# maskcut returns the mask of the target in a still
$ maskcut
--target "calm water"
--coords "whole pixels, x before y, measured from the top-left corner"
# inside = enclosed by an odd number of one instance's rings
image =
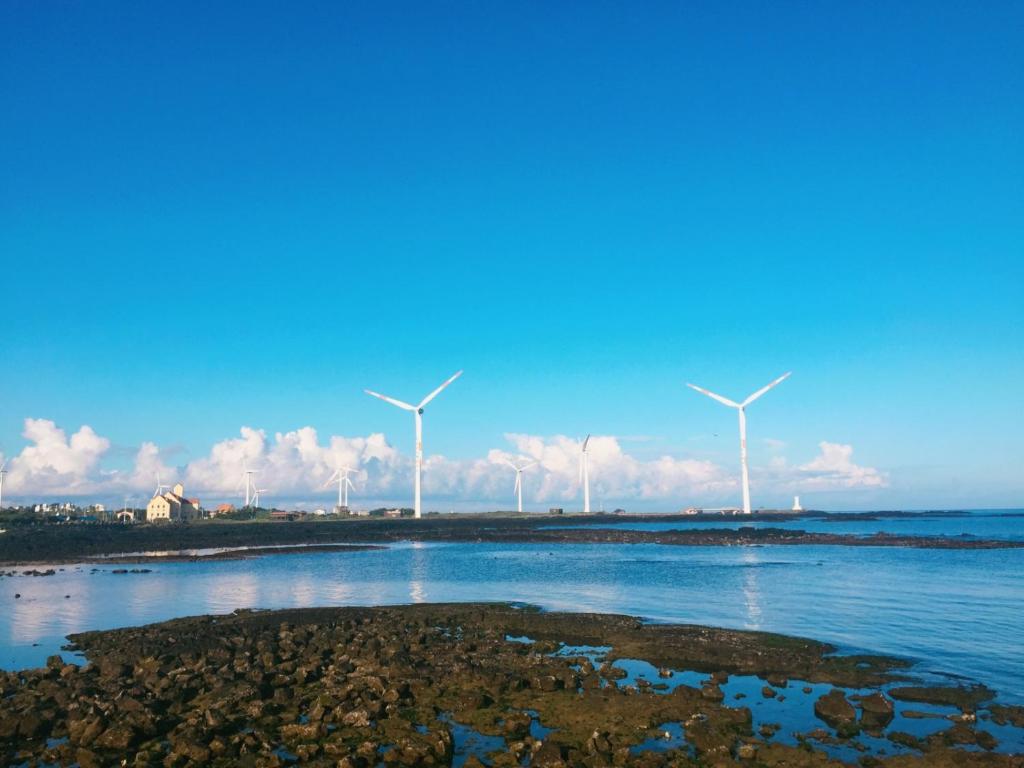
[[[89,566],[67,566],[55,576],[0,578],[0,667],[15,668],[41,664],[74,631],[141,624],[184,615],[226,612],[243,607],[389,604],[434,601],[509,600],[535,602],[549,609],[609,611],[640,615],[656,621],[677,621],[784,632],[830,641],[845,650],[863,650],[906,656],[918,661],[921,672],[954,673],[988,683],[1007,701],[1024,704],[1024,550],[961,551],[863,547],[680,547],[653,545],[427,544],[407,543],[380,551],[271,556],[254,560],[154,565],[152,574],[114,575],[108,566],[94,574]],[[1022,536],[1023,518],[1007,518],[982,525],[1008,526],[1006,535]],[[942,518],[937,526],[959,525]]]
[[[775,521],[747,521],[741,516],[700,515],[680,521],[662,522],[639,522],[626,520],[601,527],[655,531],[725,528],[736,529],[742,527],[791,529],[813,532],[866,536],[881,533],[898,535],[963,537],[1011,540],[1024,540],[1024,510],[1003,510],[999,511],[975,511],[958,514],[927,515],[923,514],[906,517],[859,519],[851,516],[828,518],[798,518]],[[557,528],[572,528],[585,527],[570,524]]]

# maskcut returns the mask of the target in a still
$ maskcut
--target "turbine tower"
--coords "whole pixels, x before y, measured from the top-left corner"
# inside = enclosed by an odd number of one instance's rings
[[[2,502],[3,496],[3,489],[4,479],[7,473],[6,466],[6,460],[0,466],[0,510],[4,509],[3,508]]]
[[[522,466],[518,466],[506,459],[503,461],[509,466],[515,470],[516,474],[514,492],[517,496],[518,504],[518,511],[521,515],[523,511],[522,494],[522,474],[524,470],[536,464],[536,461],[532,461]]]
[[[746,425],[745,408],[791,375],[791,372],[787,372],[751,395],[741,403],[737,403],[724,397],[690,383],[687,386],[725,405],[738,409],[740,441],[740,454],[742,478],[743,506],[745,515],[751,513],[749,486],[746,434]]]
[[[254,488],[253,491],[252,501],[252,505],[254,509],[258,509],[260,504],[260,495],[263,494],[269,493],[269,489],[262,489]]]
[[[243,472],[242,479],[245,484],[245,504],[243,508],[247,508],[252,504],[253,498],[252,494],[256,491],[256,486],[252,476],[259,471],[246,468]]]
[[[417,520],[421,517],[421,476],[423,455],[422,432],[422,416],[425,406],[430,402],[442,391],[461,375],[463,371],[459,370],[436,389],[428,395],[416,406],[386,396],[370,390],[363,390],[368,394],[383,400],[404,410],[413,412],[415,417],[416,444],[415,449],[415,479],[414,502],[414,515]]]
[[[590,498],[589,475],[588,446],[591,435],[588,435],[580,444],[579,480],[583,487],[584,499],[584,514],[590,514]]]
[[[354,490],[354,486],[349,478],[349,473],[356,470],[346,467],[339,467],[329,479],[324,484],[324,488],[334,482],[338,482],[338,506],[348,507],[348,491],[350,488]]]

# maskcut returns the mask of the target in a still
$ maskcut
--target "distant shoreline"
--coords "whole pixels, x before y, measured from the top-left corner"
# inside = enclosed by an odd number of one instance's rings
[[[383,545],[402,541],[527,544],[656,544],[686,546],[808,545],[942,549],[1024,549],[1024,541],[973,538],[880,534],[862,536],[777,528],[705,528],[685,530],[687,522],[693,522],[696,516],[630,516],[630,522],[679,522],[679,530],[647,531],[608,526],[623,522],[623,516],[603,515],[585,516],[507,516],[495,515],[437,516],[420,519],[369,519],[325,521],[267,522],[227,522],[213,521],[189,524],[45,526],[14,527],[0,537],[0,566],[81,563],[102,557],[104,562],[115,562],[110,556],[142,557],[152,563],[152,553],[173,553],[181,560],[198,559],[187,550],[304,546],[304,552],[355,546]],[[741,518],[743,522],[767,522],[798,519],[820,519],[819,515],[761,514]],[[201,559],[233,559],[244,556],[279,554],[265,550],[244,555],[226,554]],[[733,519],[700,516],[699,521]],[[144,562],[122,559],[117,562]]]

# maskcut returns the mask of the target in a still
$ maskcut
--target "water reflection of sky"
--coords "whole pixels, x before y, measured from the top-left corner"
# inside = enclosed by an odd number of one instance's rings
[[[114,575],[110,566],[93,573],[89,567],[67,566],[53,577],[0,577],[0,665],[9,668],[41,664],[72,632],[140,624],[186,615],[229,612],[238,608],[272,608],[296,606],[396,604],[426,601],[508,600],[536,603],[550,609],[621,612],[662,620],[784,632],[827,640],[840,646],[925,659],[928,667],[984,680],[1012,700],[1024,701],[1024,667],[1017,638],[1024,636],[1024,550],[976,551],[788,546],[700,548],[651,545],[400,544],[383,551],[278,555],[249,560],[158,564],[151,573]]]
[[[924,513],[898,517],[861,514],[785,518],[773,520],[750,520],[741,515],[704,515],[669,521],[634,521],[627,517],[607,523],[602,522],[600,527],[647,531],[696,530],[719,528],[737,529],[741,527],[770,528],[862,536],[884,533],[896,535],[968,537],[1010,540],[1024,540],[1024,510],[979,511],[954,514],[931,515]],[[552,529],[565,528],[593,527],[568,524],[553,526]]]

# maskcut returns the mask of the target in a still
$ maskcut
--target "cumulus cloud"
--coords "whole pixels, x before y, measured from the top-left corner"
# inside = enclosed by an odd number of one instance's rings
[[[798,467],[801,487],[810,490],[829,490],[884,487],[888,485],[887,475],[874,468],[857,465],[852,461],[853,445],[821,441],[819,445],[820,453],[812,460]]]
[[[239,437],[222,441],[214,445],[209,454],[188,464],[184,474],[186,486],[202,492],[223,496],[235,495],[244,485],[244,473],[248,470],[255,471],[255,481],[260,488],[266,487],[273,496],[286,498],[323,491],[323,485],[338,467],[345,466],[360,469],[360,474],[353,478],[366,490],[379,494],[386,491],[405,475],[409,462],[388,444],[383,434],[377,433],[364,437],[332,436],[325,444],[321,444],[316,429],[307,427],[284,433],[276,433],[271,441],[263,430],[243,426]]]
[[[107,469],[101,466],[111,444],[86,425],[69,437],[50,420],[26,419],[24,434],[29,444],[8,462],[10,494],[21,496],[149,494],[160,476],[162,483],[184,482],[187,493],[208,502],[241,497],[245,470],[255,470],[257,487],[268,490],[268,501],[281,504],[330,498],[325,483],[339,466],[356,467],[356,497],[377,502],[409,503],[414,467],[413,458],[396,450],[380,432],[358,437],[332,436],[322,440],[313,426],[269,435],[263,430],[244,426],[238,435],[215,443],[206,454],[180,467],[167,466],[157,444],[142,443],[129,468]],[[529,504],[568,506],[580,496],[578,440],[563,435],[545,436],[511,433],[504,435],[503,445],[473,459],[452,459],[434,454],[424,460],[423,487],[428,506],[454,504],[512,508],[514,474],[505,462],[535,461],[524,474],[525,498]],[[589,466],[594,503],[657,505],[670,509],[702,499],[722,499],[736,493],[738,472],[709,461],[664,455],[646,460],[625,451],[622,437],[595,435],[589,442]],[[883,472],[853,463],[851,446],[822,441],[818,457],[794,467],[777,454],[758,473],[761,492],[834,490],[884,487],[888,481]]]
[[[23,437],[30,442],[20,454],[9,460],[7,468],[9,473],[7,480],[12,491],[27,487],[38,492],[67,492],[74,493],[89,492],[95,485],[94,477],[101,459],[110,447],[110,441],[96,434],[90,426],[83,426],[70,437],[51,420],[27,418],[24,423]]]

